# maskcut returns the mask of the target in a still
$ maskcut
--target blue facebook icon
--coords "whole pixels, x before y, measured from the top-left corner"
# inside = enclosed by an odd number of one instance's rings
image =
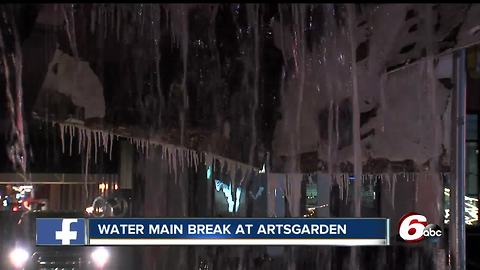
[[[86,245],[85,223],[85,219],[79,218],[36,218],[36,241],[37,245]]]

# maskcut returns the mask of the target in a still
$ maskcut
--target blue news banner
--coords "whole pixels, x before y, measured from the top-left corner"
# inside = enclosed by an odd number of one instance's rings
[[[74,219],[60,218],[38,218],[36,224],[37,245],[335,245],[348,246],[389,245],[389,220],[382,218],[210,218],[111,218]]]

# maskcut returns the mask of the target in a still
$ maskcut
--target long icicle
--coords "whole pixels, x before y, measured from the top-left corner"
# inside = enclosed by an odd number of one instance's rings
[[[8,150],[8,154],[9,158],[16,167],[19,166],[24,180],[26,180],[25,174],[26,170],[27,158],[25,146],[25,138],[23,116],[23,95],[22,80],[23,60],[20,42],[18,33],[13,16],[10,23],[8,20],[5,10],[3,10],[3,18],[6,25],[11,24],[8,33],[13,34],[14,48],[14,52],[10,56],[12,65],[14,69],[15,80],[14,85],[15,95],[12,94],[12,87],[10,79],[11,75],[7,56],[8,52],[4,42],[4,32],[0,32],[0,48],[2,52],[2,64],[5,77],[5,87],[7,102],[7,109],[10,119],[12,129],[10,135],[10,147]]]
[[[67,5],[62,6],[62,10],[64,15],[66,31],[70,44],[72,52],[75,58],[79,57],[77,44],[76,40],[76,36],[74,10],[74,4],[71,4],[71,7],[67,7]]]
[[[91,133],[90,131],[86,131],[87,143],[86,147],[85,164],[84,186],[85,192],[85,198],[87,204],[88,202],[89,193],[88,186],[88,182],[89,164],[91,152]]]
[[[357,77],[356,56],[355,29],[356,23],[355,8],[354,4],[347,4],[348,26],[348,31],[351,59],[351,70],[352,90],[353,94],[352,98],[353,138],[353,144],[354,178],[355,176],[354,185],[354,213],[355,217],[361,217],[361,188],[362,166],[361,151],[360,128],[360,116],[359,107],[358,86]],[[358,249],[353,246],[350,257],[350,267],[358,267]]]
[[[248,8],[249,14],[249,23],[253,24],[254,32],[254,75],[253,98],[253,103],[251,113],[251,142],[249,152],[249,163],[253,165],[257,137],[256,120],[256,113],[258,105],[259,73],[260,66],[259,59],[259,44],[260,46],[259,33],[260,22],[259,17],[259,8],[258,4],[254,4],[252,10]]]
[[[20,161],[19,161],[23,175],[26,173],[27,155],[25,144],[25,137],[23,115],[23,89],[22,85],[23,69],[23,58],[21,46],[20,44],[18,31],[16,26],[14,20],[12,20],[14,34],[15,46],[15,55],[12,60],[15,68],[15,77],[16,81],[15,85],[16,97],[15,111],[16,115],[16,126],[18,145],[18,153]],[[27,179],[24,177],[25,181]]]
[[[187,86],[187,76],[188,68],[187,70],[188,58],[189,34],[188,21],[189,23],[188,16],[188,7],[182,6],[181,14],[182,22],[182,49],[183,71],[182,87],[183,99],[183,107],[180,112],[181,132],[180,136],[181,140],[181,145],[184,145],[185,139],[185,132],[186,112],[189,108],[189,104]]]

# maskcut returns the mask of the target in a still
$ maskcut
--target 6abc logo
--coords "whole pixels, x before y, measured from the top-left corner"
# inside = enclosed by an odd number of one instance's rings
[[[400,238],[407,242],[418,242],[427,238],[433,240],[437,239],[441,237],[443,233],[439,225],[433,224],[428,224],[426,217],[417,213],[411,212],[406,214],[400,219],[399,226],[399,230],[398,230]]]

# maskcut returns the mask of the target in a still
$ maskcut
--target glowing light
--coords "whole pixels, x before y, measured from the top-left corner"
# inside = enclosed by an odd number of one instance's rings
[[[259,173],[262,174],[266,172],[266,167],[264,163],[263,166],[261,170],[260,169]]]
[[[215,182],[215,186],[217,191],[222,191],[224,194],[226,198],[228,205],[228,210],[230,213],[234,212],[234,208],[235,208],[235,212],[238,212],[240,204],[241,190],[241,188],[236,187],[236,198],[235,202],[233,201],[232,194],[232,187],[231,182],[228,186],[220,180],[216,179]]]
[[[29,253],[24,249],[20,248],[16,248],[10,252],[9,257],[11,264],[15,267],[13,268],[19,269],[24,267],[29,258]]]
[[[212,173],[212,168],[210,165],[207,170],[206,175],[207,179],[211,179]]]
[[[109,259],[110,255],[108,250],[102,247],[96,249],[92,252],[91,257],[94,263],[97,267],[102,268],[106,265]]]
[[[240,203],[241,191],[240,187],[239,189],[238,187],[236,190],[236,202],[235,206],[236,206],[235,212],[238,212]],[[232,209],[233,211],[233,207],[232,205]]]
[[[20,186],[13,186],[12,189],[17,192],[31,192],[33,190],[33,186],[31,185],[24,185]]]
[[[478,199],[473,197],[465,196],[465,223],[468,225],[473,225],[478,222]],[[450,209],[445,209],[444,219],[444,223],[447,224],[449,223],[450,211]],[[446,188],[444,190],[444,194],[446,197],[450,197],[450,189]]]
[[[23,208],[24,207],[28,210],[30,210],[31,209],[28,201],[23,201],[22,206],[23,204]]]

